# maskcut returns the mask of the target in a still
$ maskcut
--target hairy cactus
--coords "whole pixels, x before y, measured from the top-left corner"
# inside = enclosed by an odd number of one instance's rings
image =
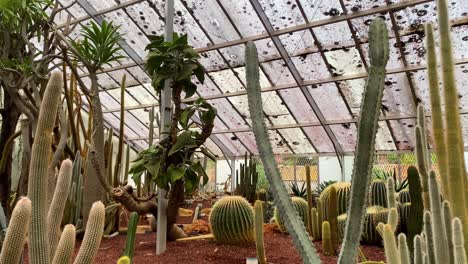
[[[257,200],[254,205],[254,212],[255,210],[254,218],[255,224],[254,228],[255,232],[255,238],[258,262],[261,264],[267,264],[266,259],[263,235],[263,215],[262,202],[258,200]]]
[[[127,256],[123,256],[119,258],[117,264],[130,264],[131,262],[130,258]]]
[[[400,191],[398,194],[398,201],[403,204],[408,203],[410,203],[411,202],[410,193],[409,189],[407,189]]]
[[[415,129],[416,143],[415,153],[416,155],[418,171],[421,179],[422,187],[422,192],[424,208],[427,210],[430,210],[430,202],[428,186],[429,170],[429,165],[430,167],[427,151],[427,144],[425,122],[425,116],[424,109],[422,105],[418,105],[417,110],[417,125]]]
[[[457,264],[468,263],[467,258],[466,252],[464,246],[464,241],[462,229],[462,224],[459,218],[454,218],[452,222],[452,238],[454,246],[454,252],[455,262],[453,263]]]
[[[380,179],[378,180],[374,180],[371,182],[370,189],[370,205],[373,206],[378,206],[387,207],[387,190],[385,181]]]
[[[129,220],[127,232],[126,242],[123,254],[123,256],[127,256],[130,260],[132,260],[134,253],[134,247],[136,231],[138,225],[139,217],[138,213],[134,212],[133,211],[130,215]]]
[[[398,246],[400,262],[402,264],[411,264],[409,251],[407,243],[406,235],[402,233],[401,232],[398,236]]]
[[[387,263],[392,264],[399,264],[400,262],[399,255],[397,247],[394,236],[394,232],[391,225],[387,224],[386,223],[383,227],[383,237],[385,249],[385,252]]]
[[[398,228],[399,220],[398,212],[396,208],[394,207],[393,207],[389,209],[387,219],[387,224],[391,225],[393,231],[396,232],[397,228]]]
[[[237,183],[235,193],[246,198],[251,203],[255,201],[256,193],[256,188],[258,180],[258,173],[256,169],[256,164],[252,156],[246,153],[244,163],[240,165],[240,173],[236,170],[236,179]]]
[[[351,195],[345,234],[339,258],[338,263],[343,264],[355,259],[361,236],[365,217],[363,213],[365,209],[370,179],[375,146],[375,139],[378,127],[378,121],[383,93],[386,70],[385,68],[389,58],[388,33],[385,22],[378,17],[371,22],[369,33],[369,52],[370,62],[369,73],[362,103],[360,111],[361,115],[358,122],[358,135],[351,187]]]
[[[423,215],[424,209],[421,186],[421,181],[417,170],[414,166],[410,166],[407,171],[410,195],[411,197],[411,204],[410,211],[411,217],[407,221],[407,225],[408,245],[410,250],[414,249],[413,248],[413,242],[416,235],[421,233],[423,224]]]
[[[448,201],[444,201],[442,204],[443,217],[445,229],[446,229],[446,233],[448,237],[447,241],[448,245],[449,259],[449,263],[453,263],[455,262],[454,257],[454,246],[453,241],[451,237],[452,231],[452,214],[450,204]]]
[[[53,195],[53,197],[48,213],[47,217],[48,229],[49,253],[49,259],[52,260],[59,240],[61,230],[60,227],[70,187],[72,175],[72,161],[67,159],[62,162],[59,173],[56,185],[56,189]]]
[[[428,256],[428,258],[430,262],[428,263],[436,263],[435,249],[434,244],[433,228],[432,217],[431,213],[429,211],[425,211],[423,220],[424,222],[424,232],[425,236],[426,252]]]
[[[47,240],[47,217],[46,213],[47,205],[47,188],[48,164],[51,151],[52,138],[50,134],[53,129],[59,105],[63,84],[63,78],[61,73],[53,71],[46,88],[40,108],[33,145],[32,146],[29,175],[28,196],[34,205],[32,208],[32,217],[30,230],[29,255],[32,264],[43,264],[49,262],[49,244]]]
[[[394,179],[391,177],[390,176],[387,180],[386,188],[388,189],[386,190],[387,196],[387,203],[389,208],[395,208],[397,207],[396,200],[395,185]]]
[[[319,220],[318,215],[316,208],[312,208],[311,212],[312,226],[312,236],[314,241],[320,240],[321,238],[319,228],[321,228],[321,224]]]
[[[329,216],[328,217],[328,213],[329,205],[328,207],[330,191],[333,186],[336,190],[337,194],[337,200],[336,204],[337,210],[338,215],[343,214],[347,212],[350,195],[351,185],[349,182],[340,182],[329,185],[322,192],[320,196],[320,200],[322,204],[322,215],[323,219],[327,220]]]
[[[414,246],[413,257],[414,261],[412,262],[415,264],[422,264],[424,263],[424,259],[423,246],[422,238],[420,235],[416,235],[414,238],[414,243],[413,241]]]
[[[101,201],[93,203],[89,216],[86,228],[86,230],[80,249],[76,258],[74,264],[90,264],[94,263],[94,260],[98,251],[101,240],[102,239],[105,221],[105,208],[103,203]]]
[[[0,263],[4,264],[11,263],[19,263],[24,246],[29,227],[31,216],[31,201],[27,198],[23,196],[17,203],[13,211],[12,216],[10,220],[10,224],[8,229],[6,235],[0,256]]]
[[[279,211],[284,217],[283,219],[297,249],[302,258],[303,263],[307,264],[320,262],[320,258],[307,235],[304,225],[295,211],[286,188],[283,183],[279,170],[276,164],[268,132],[264,120],[264,115],[261,108],[262,104],[261,92],[259,80],[259,64],[257,51],[254,42],[248,42],[246,46],[246,54],[245,58],[246,64],[246,73],[248,100],[249,110],[252,121],[255,138],[270,186],[275,196],[276,204]]]
[[[52,264],[68,264],[71,262],[73,255],[75,247],[75,243],[76,235],[75,227],[70,224],[65,226],[61,235],[60,240],[57,247],[57,250],[54,257],[53,256]]]
[[[209,220],[215,240],[227,244],[239,244],[254,242],[254,212],[252,206],[248,203],[246,199],[240,196],[228,196],[222,198],[216,202],[211,211]]]
[[[312,215],[311,215],[313,204],[312,192],[311,183],[311,177],[310,166],[306,166],[306,180],[307,200],[307,205],[308,203],[307,212],[307,218],[306,216],[307,224],[307,229],[310,235],[314,234],[313,233]]]
[[[331,237],[330,226],[329,222],[328,221],[324,221],[322,224],[322,242],[323,250],[324,254],[331,256],[335,255],[334,249]]]
[[[306,223],[307,213],[307,203],[303,198],[297,197],[291,197],[292,202],[294,207],[296,211],[300,217],[304,225]],[[274,215],[276,223],[280,231],[284,233],[288,233],[288,231],[285,225],[283,218],[284,218],[276,207],[275,210]]]

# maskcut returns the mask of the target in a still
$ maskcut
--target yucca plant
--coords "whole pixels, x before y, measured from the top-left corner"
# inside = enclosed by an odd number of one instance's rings
[[[292,192],[293,195],[297,197],[304,198],[302,199],[307,199],[307,192],[306,187],[304,181],[300,186],[299,183],[294,181],[290,183],[290,188]]]
[[[386,182],[389,177],[393,178],[395,183],[395,192],[399,192],[407,188],[408,186],[408,180],[406,179],[403,180],[397,179],[395,170],[389,171],[385,171],[378,169],[374,168],[373,171],[372,180],[376,180],[377,179],[382,180]]]

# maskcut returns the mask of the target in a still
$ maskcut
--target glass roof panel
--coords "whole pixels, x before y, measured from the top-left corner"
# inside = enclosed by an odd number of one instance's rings
[[[326,58],[333,72],[333,75],[336,76],[348,75],[366,72],[362,62],[358,50],[354,47],[350,47],[352,48],[337,49],[324,52]]]
[[[242,119],[246,117],[247,116],[241,116],[236,110],[230,102],[225,98],[221,98],[219,99],[209,100],[209,101],[213,106],[217,108],[218,117],[222,119],[226,124],[229,128],[246,128],[250,126]]]
[[[393,113],[406,115],[410,115],[415,114],[416,105],[415,104],[409,86],[408,79],[404,73],[393,74],[387,75],[385,83],[384,95],[382,101],[382,106],[383,110],[387,113]]]
[[[164,32],[164,21],[160,17],[156,9],[152,8],[148,1],[143,1],[143,2],[127,7],[126,10],[129,16],[132,17],[144,34],[149,35],[162,35]]]
[[[301,5],[306,15],[309,22],[325,19],[335,16],[339,15],[342,11],[339,0],[330,0],[323,4],[322,2],[314,0],[300,0]]]
[[[279,38],[290,56],[297,56],[306,53],[317,52],[317,47],[315,46],[313,38],[309,30],[301,30],[303,31],[298,31],[287,34],[280,35]]]
[[[292,89],[280,90],[279,92],[284,101],[291,112],[299,123],[305,123],[318,122],[318,120],[310,105],[307,101],[301,90],[298,88],[294,88]]]
[[[250,3],[246,1],[221,1],[224,8],[235,25],[241,32],[244,37],[254,35],[261,34],[265,32],[261,22],[259,19]]]
[[[297,57],[293,57],[291,58],[301,76],[305,80],[313,80],[326,78],[331,76],[330,75],[320,54],[318,53],[312,53],[310,54],[305,54],[301,56]]]
[[[343,99],[338,90],[335,84],[331,83],[326,83],[313,86],[309,86],[308,89],[312,96],[315,100],[326,120],[337,120],[351,118],[350,114]]]
[[[380,121],[378,124],[378,133],[377,131],[375,146],[376,150],[395,150],[395,145],[392,138],[391,133],[391,132],[385,121]]]
[[[314,28],[314,32],[316,35],[318,40],[321,44],[329,49],[354,46],[355,44],[351,32],[347,23],[345,22],[339,22]]]
[[[277,30],[302,24],[305,22],[303,17],[295,1],[286,1],[264,0],[259,0],[263,10],[267,16],[274,29]]]
[[[303,129],[304,131],[311,140],[314,146],[317,150],[317,152],[322,153],[329,153],[334,152],[334,148],[332,143],[330,139],[322,126],[314,126],[312,127],[304,127]]]
[[[238,132],[240,133],[235,133],[235,134],[239,140],[243,142],[244,144],[252,154],[256,155],[260,154],[259,153],[253,132]]]
[[[279,131],[284,137],[288,142],[291,147],[296,154],[305,153],[315,153],[315,151],[310,143],[310,142],[306,136],[300,128],[293,128],[289,129],[280,129]]]
[[[397,148],[401,150],[409,149],[413,149],[415,145],[415,140],[414,131],[416,124],[416,120],[414,119],[402,119],[400,120],[393,120],[389,121],[392,128],[393,128],[393,132],[396,142]]]
[[[336,137],[339,143],[345,152],[351,152],[355,150],[356,139],[357,135],[357,131],[356,124],[352,123],[345,123],[347,124],[330,125],[331,130],[332,130]]]

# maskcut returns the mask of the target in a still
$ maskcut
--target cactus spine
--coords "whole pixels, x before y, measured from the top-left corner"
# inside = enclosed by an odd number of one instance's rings
[[[280,213],[284,215],[284,219],[287,229],[292,237],[294,243],[305,264],[314,263],[319,263],[320,259],[316,251],[306,233],[305,228],[302,222],[295,211],[286,188],[283,183],[279,170],[276,164],[268,132],[264,120],[263,112],[261,108],[262,104],[261,91],[259,81],[259,67],[257,51],[254,42],[248,42],[246,46],[246,74],[248,98],[249,110],[253,125],[253,130],[268,180],[273,192],[276,196],[277,207]]]
[[[31,201],[27,198],[23,196],[17,203],[13,211],[12,216],[10,220],[10,225],[7,231],[6,235],[0,256],[0,264],[16,263],[20,262],[21,255],[23,251],[25,242],[29,227],[31,216]]]
[[[410,264],[410,256],[406,238],[406,235],[402,233],[401,232],[398,236],[398,246],[400,261],[401,264]]]
[[[96,255],[98,251],[101,240],[102,239],[105,221],[105,208],[103,203],[99,201],[92,204],[91,211],[90,211],[86,228],[86,231],[84,236],[83,241],[77,256],[73,264],[93,264]]]
[[[51,153],[51,147],[52,139],[51,134],[54,126],[63,86],[63,81],[62,74],[58,72],[53,72],[50,78],[46,88],[40,108],[34,140],[32,147],[29,178],[28,195],[34,205],[32,208],[32,214],[29,249],[29,255],[32,264],[42,264],[50,262],[48,257],[49,248],[47,238],[47,217],[46,213],[47,201],[47,191],[48,160]]]
[[[217,201],[213,207],[210,214],[209,220],[214,237],[217,241],[228,244],[240,244],[254,242],[254,212],[252,207],[245,198],[238,196],[226,196]]]
[[[139,219],[139,217],[138,213],[134,212],[132,212],[129,218],[129,222],[127,232],[126,242],[123,254],[123,256],[127,256],[130,260],[131,261],[133,257],[134,253],[134,247],[136,231]]]
[[[49,259],[52,260],[54,256],[57,245],[59,241],[60,233],[60,227],[70,187],[72,175],[72,168],[73,166],[71,160],[66,159],[62,163],[60,169],[55,192],[54,191],[52,202],[49,209],[47,217],[48,229],[49,255]]]
[[[378,127],[378,121],[383,93],[384,83],[386,72],[385,68],[389,57],[388,34],[385,22],[382,19],[378,18],[372,21],[369,32],[369,53],[370,61],[369,74],[361,107],[358,125],[358,136],[351,188],[351,197],[346,226],[346,230],[338,263],[343,264],[355,259],[362,232],[365,214],[364,214],[370,178],[375,146],[375,139]]]
[[[386,190],[387,196],[387,203],[389,208],[396,208],[397,206],[396,202],[395,185],[394,179],[391,177],[390,176],[387,180],[387,192]]]
[[[460,219],[458,218],[454,218],[452,222],[452,238],[454,246],[454,254],[455,262],[453,263],[457,264],[468,263],[466,253],[464,246],[464,241],[462,229],[462,224]]]
[[[307,206],[308,204],[307,211],[307,229],[309,233],[309,235],[313,236],[313,232],[312,215],[311,216],[313,204],[312,196],[311,183],[311,177],[310,166],[306,166],[306,180],[307,200]]]
[[[332,256],[335,254],[333,245],[331,237],[331,234],[330,225],[328,221],[324,221],[322,224],[322,242],[323,250],[326,255]]]
[[[453,263],[455,262],[454,257],[454,248],[453,241],[451,237],[452,231],[452,214],[449,202],[445,200],[442,204],[442,206],[444,225],[446,230],[448,247],[449,257],[450,260],[449,263]]]
[[[385,249],[385,252],[387,263],[392,264],[401,264],[398,251],[396,243],[394,236],[394,232],[392,226],[386,223],[383,227],[383,237]]]
[[[257,200],[254,205],[254,209],[255,213],[254,217],[255,225],[254,229],[255,231],[255,238],[257,254],[258,262],[261,264],[266,264],[266,258],[264,245],[263,230],[263,208],[261,200]]]
[[[69,264],[71,261],[73,256],[75,245],[75,240],[76,236],[75,227],[70,224],[65,226],[60,238],[60,240],[58,244],[57,250],[53,259],[52,264]]]

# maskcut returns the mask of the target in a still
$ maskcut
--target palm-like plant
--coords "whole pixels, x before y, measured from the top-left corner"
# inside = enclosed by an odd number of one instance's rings
[[[372,175],[373,180],[377,180],[376,179],[385,181],[386,182],[389,177],[393,177],[395,184],[395,192],[399,192],[404,189],[408,187],[408,183],[407,179],[402,180],[398,179],[397,179],[395,170],[389,171],[385,171],[378,169],[374,168],[373,171],[373,177]]]
[[[304,181],[300,187],[298,183],[299,182],[291,182],[290,187],[292,192],[294,196],[299,197],[305,199],[307,199],[307,192]]]

